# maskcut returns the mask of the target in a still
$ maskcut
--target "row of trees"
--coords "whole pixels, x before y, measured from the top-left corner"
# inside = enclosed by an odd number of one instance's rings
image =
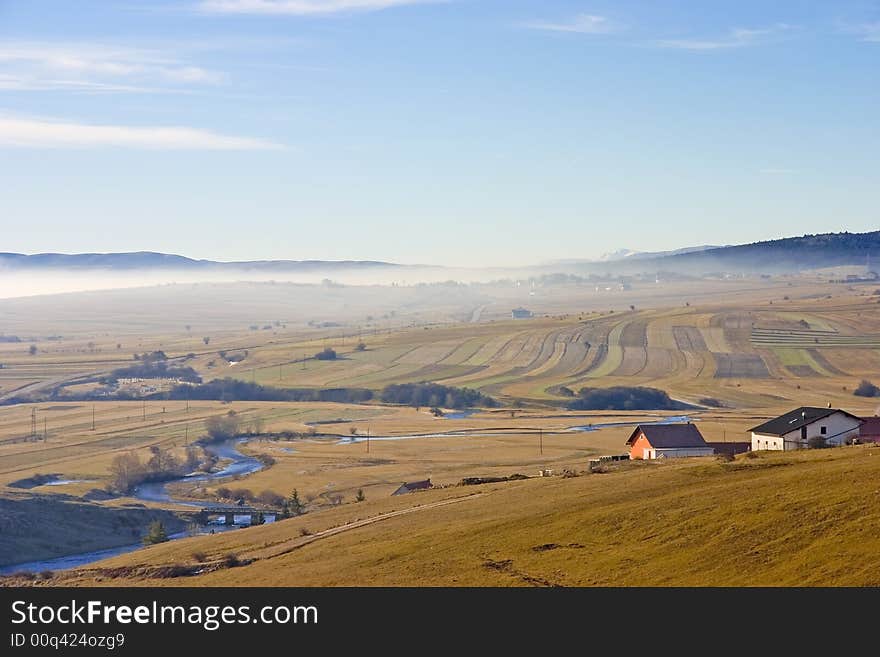
[[[497,401],[473,389],[452,387],[433,383],[424,383],[393,384],[385,387],[381,394],[381,401],[387,403],[402,404],[417,407],[441,407],[459,409],[474,407],[494,407],[498,405]]]
[[[158,379],[174,379],[194,383],[202,383],[202,378],[192,367],[169,365],[164,361],[145,360],[140,364],[114,370],[106,380],[113,381],[123,378]]]
[[[162,398],[179,400],[262,401],[324,401],[348,403],[357,403],[371,400],[374,394],[371,390],[360,388],[307,389],[279,388],[228,378],[197,385],[180,385],[165,393],[161,393],[155,398]]]
[[[683,410],[689,407],[685,404],[672,400],[665,391],[656,388],[615,386],[607,388],[582,388],[579,392],[579,397],[566,406],[571,410]]]

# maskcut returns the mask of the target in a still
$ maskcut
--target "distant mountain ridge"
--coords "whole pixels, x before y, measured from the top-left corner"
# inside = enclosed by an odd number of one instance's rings
[[[539,273],[555,272],[629,274],[666,271],[692,275],[699,275],[722,272],[779,274],[839,266],[859,265],[880,271],[880,230],[862,233],[844,232],[806,235],[731,246],[697,246],[662,252],[634,252],[624,249],[615,253],[619,256],[602,261],[568,260],[534,266],[495,267],[481,270],[502,275],[505,270]],[[461,268],[424,265],[411,265],[369,260],[262,260],[231,262],[193,259],[178,255],[149,252],[68,254],[48,253],[30,255],[0,252],[0,271],[80,270],[113,271],[134,271],[167,270],[211,273],[234,272],[269,273],[366,272],[393,269],[400,272],[448,271],[451,277]]]
[[[139,270],[162,269],[186,271],[258,270],[269,271],[306,271],[330,269],[345,270],[406,267],[398,264],[378,261],[266,260],[227,262],[193,259],[178,255],[153,252],[125,252],[121,253],[93,253],[73,254],[45,253],[29,255],[14,253],[0,253],[0,269],[70,269],[93,270]]]

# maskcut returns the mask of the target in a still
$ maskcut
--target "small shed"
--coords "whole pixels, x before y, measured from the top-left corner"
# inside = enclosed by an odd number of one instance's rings
[[[735,442],[708,442],[707,444],[714,449],[715,453],[719,455],[723,454],[731,456],[751,451],[751,442],[747,441],[737,441]]]
[[[424,490],[433,488],[430,478],[425,480],[410,482],[405,482],[396,490],[392,494],[392,496],[410,493],[419,490]]]
[[[698,456],[706,456],[714,454],[714,450],[704,439],[697,427],[691,423],[677,423],[673,424],[638,425],[635,429],[626,443],[630,448],[629,459],[641,459],[674,458]]]
[[[862,418],[863,422],[859,428],[859,442],[864,443],[880,443],[880,417],[876,416],[871,417]]]

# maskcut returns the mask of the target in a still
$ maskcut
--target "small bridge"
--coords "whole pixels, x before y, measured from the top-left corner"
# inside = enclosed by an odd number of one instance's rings
[[[223,517],[225,526],[244,525],[242,526],[262,524],[265,523],[267,518],[271,517],[273,521],[282,514],[280,512],[272,509],[261,509],[245,506],[220,506],[216,507],[203,507],[196,515],[196,520],[201,524],[207,524],[212,516],[216,516]],[[247,522],[242,521],[243,517],[247,519]]]

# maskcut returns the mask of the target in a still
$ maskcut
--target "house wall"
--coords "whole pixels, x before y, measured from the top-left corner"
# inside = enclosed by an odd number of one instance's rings
[[[651,446],[644,433],[640,433],[637,439],[630,448],[630,459],[642,459],[646,458],[645,454],[645,450],[650,450]],[[647,458],[652,458],[651,456],[647,456]]]
[[[784,450],[784,445],[783,438],[778,436],[763,434],[752,432],[751,437],[752,447],[752,451],[767,450]]]
[[[688,457],[709,456],[714,454],[715,450],[710,447],[705,448],[679,448],[657,449],[651,450],[651,458],[681,458]]]
[[[858,437],[860,424],[857,420],[839,412],[807,425],[806,439],[802,439],[801,429],[797,429],[782,436],[776,436],[752,433],[752,450],[790,450],[807,448],[809,439],[818,436],[824,436],[829,444],[839,445],[850,441],[854,438]],[[826,428],[826,432],[822,434],[822,427]]]

